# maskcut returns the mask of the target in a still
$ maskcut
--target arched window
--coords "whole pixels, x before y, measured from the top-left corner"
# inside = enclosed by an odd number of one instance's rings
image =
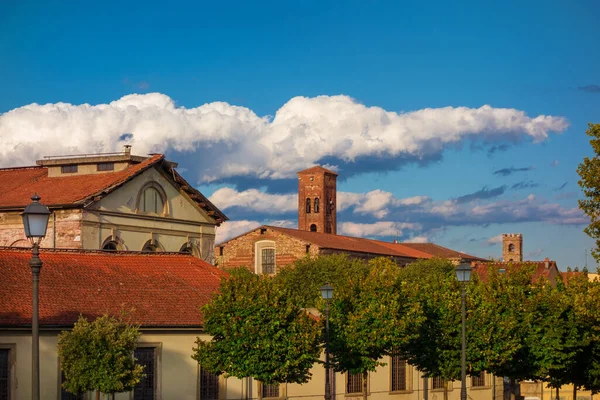
[[[508,252],[514,252],[514,244],[510,243],[508,246]]]
[[[157,189],[153,187],[149,187],[144,190],[142,195],[142,199],[141,203],[142,207],[141,211],[148,213],[162,214],[163,210],[164,204],[160,195]]]
[[[310,231],[313,232],[317,232],[317,228],[316,224],[311,224],[310,227]]]
[[[155,214],[161,216],[167,216],[169,213],[169,209],[166,192],[164,190],[156,181],[150,181],[143,186],[138,193],[136,204],[136,212],[148,214]]]
[[[118,246],[116,242],[112,241],[108,241],[102,248],[102,250],[109,251],[116,251],[118,250]]]
[[[162,252],[163,250],[158,243],[158,242],[152,240],[148,240],[144,245],[142,249],[142,252]]]
[[[319,208],[320,204],[319,204],[320,202],[318,197],[314,199],[314,213],[319,213]]]
[[[189,255],[193,254],[193,249],[189,242],[188,242],[184,244],[183,244],[179,251],[180,253],[191,254]]]
[[[312,199],[308,198],[306,200],[306,212],[307,214],[311,212],[311,200]]]

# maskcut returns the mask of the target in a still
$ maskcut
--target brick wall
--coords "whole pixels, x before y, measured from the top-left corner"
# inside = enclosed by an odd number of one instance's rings
[[[281,267],[292,263],[298,259],[306,256],[308,243],[273,230],[269,228],[259,228],[244,235],[229,241],[215,248],[215,265],[224,269],[240,267],[246,267],[253,272],[255,271],[255,244],[260,241],[265,240],[271,240],[275,242],[276,266],[277,269]],[[315,245],[308,246],[308,254],[313,255],[318,255],[318,249]]]
[[[42,247],[53,248],[81,248],[81,226],[82,212],[78,209],[72,209],[70,210],[55,210],[50,216],[46,236],[41,243]],[[21,212],[5,212],[0,214],[0,246],[31,247],[25,236],[22,220]]]
[[[312,173],[307,173],[302,171],[298,173],[298,229],[303,230],[310,231],[311,224],[316,226],[316,232],[336,234],[336,176],[322,171],[316,171]],[[315,212],[314,198],[319,198],[319,213]],[[307,199],[310,199],[310,212],[307,214]]]

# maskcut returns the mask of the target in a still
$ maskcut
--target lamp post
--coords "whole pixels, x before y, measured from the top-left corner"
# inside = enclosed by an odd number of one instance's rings
[[[325,310],[326,320],[325,357],[325,397],[324,395],[325,400],[331,400],[330,372],[329,353],[329,320],[330,302],[333,296],[333,288],[328,284],[326,284],[321,287],[321,293],[322,297],[326,302],[326,308]]]
[[[41,241],[45,236],[50,212],[47,207],[39,203],[40,198],[37,194],[33,194],[32,201],[24,210],[22,214],[24,228],[26,236],[32,244],[32,257],[29,264],[32,272],[32,288],[33,290],[32,303],[32,400],[39,400],[40,396],[39,377],[39,326],[38,303],[38,298],[39,276],[42,265],[42,261],[39,257],[39,246]]]
[[[466,291],[466,282],[470,281],[471,269],[470,264],[462,263],[457,266],[455,270],[458,282],[461,282],[461,302],[462,336],[461,345],[462,343],[461,352],[461,387],[460,400],[467,400],[466,383],[466,342],[465,321],[466,309],[465,305]]]

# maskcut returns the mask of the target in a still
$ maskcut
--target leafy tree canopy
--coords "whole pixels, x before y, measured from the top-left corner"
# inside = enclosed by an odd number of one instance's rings
[[[578,201],[580,207],[590,219],[590,223],[584,230],[587,235],[596,240],[596,248],[592,250],[592,255],[596,261],[600,263],[600,124],[595,124],[589,123],[586,132],[587,135],[593,137],[590,141],[594,154],[593,158],[585,157],[582,163],[578,166],[577,171],[581,179],[578,182],[584,193],[586,198]]]
[[[134,350],[141,334],[137,326],[129,325],[122,316],[118,319],[112,316],[104,315],[91,322],[80,316],[72,331],[63,331],[58,338],[58,353],[60,360],[61,369],[65,376],[64,389],[72,393],[82,393],[94,390],[108,394],[131,391],[144,376],[143,366],[135,363]]]

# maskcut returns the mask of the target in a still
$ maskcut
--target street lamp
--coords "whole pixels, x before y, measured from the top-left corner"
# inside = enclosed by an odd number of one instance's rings
[[[457,279],[461,284],[461,306],[462,328],[462,341],[461,356],[462,354],[461,363],[461,389],[460,400],[467,400],[466,383],[466,344],[465,321],[465,313],[466,315],[465,305],[466,289],[465,291],[466,282],[470,281],[471,270],[472,270],[469,264],[465,263],[460,263],[455,270]]]
[[[24,228],[26,236],[32,244],[32,257],[29,263],[32,271],[32,284],[33,288],[32,305],[32,400],[39,400],[40,396],[39,379],[39,326],[38,303],[38,296],[39,276],[42,265],[42,261],[39,257],[39,249],[40,243],[45,236],[50,212],[47,207],[39,203],[40,197],[36,194],[31,198],[32,203],[27,206],[22,214]]]
[[[333,296],[333,288],[327,283],[321,287],[321,294],[322,298],[326,301],[326,315],[326,344],[325,353],[326,357],[325,362],[325,370],[326,374],[325,379],[325,400],[331,400],[330,374],[329,353],[329,320],[330,302]]]

